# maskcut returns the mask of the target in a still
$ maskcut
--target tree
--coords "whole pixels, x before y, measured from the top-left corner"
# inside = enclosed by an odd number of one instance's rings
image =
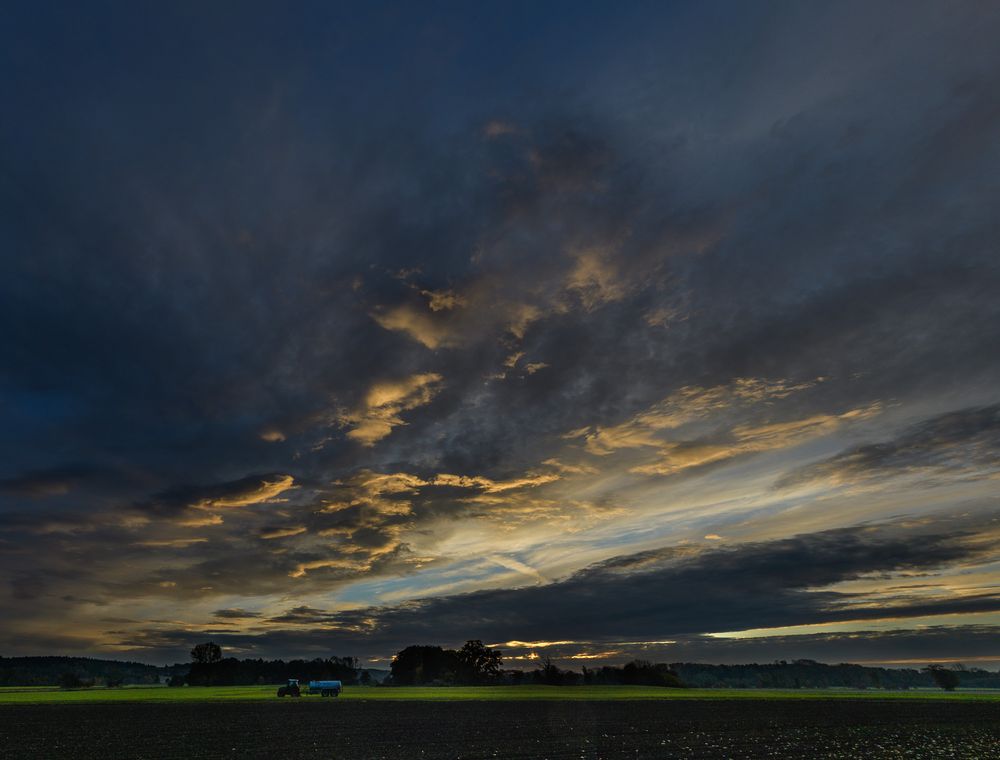
[[[541,660],[541,668],[537,672],[537,680],[544,684],[551,685],[560,685],[563,681],[563,675],[561,671],[549,655],[545,655]]]
[[[370,686],[372,681],[371,673],[367,670],[363,670],[361,674],[360,679],[360,684],[364,686]]]
[[[212,641],[194,646],[190,653],[193,662],[201,664],[210,664],[218,662],[222,659],[222,649]]]
[[[75,689],[80,688],[84,685],[81,679],[74,673],[70,672],[65,672],[59,678],[59,686],[63,689]]]
[[[502,651],[486,647],[481,640],[469,640],[456,654],[461,667],[461,680],[465,682],[480,683],[498,679],[501,673],[502,657]]]
[[[937,685],[941,688],[947,691],[954,691],[960,682],[958,674],[953,670],[949,670],[938,664],[933,664],[926,667],[925,671],[929,673]]]
[[[445,684],[454,682],[460,665],[455,650],[445,650],[439,646],[423,646],[409,646],[397,653],[394,657],[390,666],[392,685],[415,685],[437,683]]]
[[[654,664],[648,661],[640,660],[635,660],[625,665],[622,671],[622,684],[673,687],[683,687],[684,685],[673,670],[667,664]]]

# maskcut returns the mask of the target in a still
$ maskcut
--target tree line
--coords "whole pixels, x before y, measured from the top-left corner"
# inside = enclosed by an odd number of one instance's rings
[[[538,668],[530,671],[502,669],[502,651],[485,646],[481,640],[469,640],[461,649],[455,650],[429,645],[407,647],[396,654],[391,663],[389,685],[504,685],[539,684],[549,685],[624,684],[672,687],[684,687],[683,683],[669,665],[636,660],[620,667],[608,666],[597,669],[584,668],[579,672],[559,668],[551,658],[542,658]]]
[[[936,663],[920,669],[895,669],[847,664],[832,665],[804,659],[760,664],[718,665],[695,663],[655,663],[637,659],[620,666],[582,667],[580,671],[562,669],[549,657],[542,657],[534,670],[507,670],[502,668],[502,652],[486,647],[480,640],[470,640],[458,651],[427,645],[406,647],[393,657],[388,685],[507,685],[538,684],[568,686],[587,685],[638,685],[680,688],[834,688],[904,690],[937,686],[950,691],[960,686],[968,688],[1000,688],[1000,673],[958,665],[948,668]]]
[[[532,670],[504,669],[502,652],[473,639],[457,650],[428,645],[406,647],[395,654],[385,685],[505,685],[540,684],[569,686],[614,684],[709,688],[837,688],[898,690],[916,688],[1000,688],[1000,672],[960,666],[891,669],[847,664],[832,665],[809,660],[781,661],[735,665],[715,665],[699,663],[652,663],[637,659],[624,665],[570,670],[559,667],[551,658],[543,657]],[[0,657],[0,686],[34,686],[57,685],[64,688],[113,687],[125,684],[155,684],[167,679],[175,686],[280,684],[290,677],[306,680],[340,680],[346,685],[382,684],[384,672],[360,667],[356,658],[333,656],[325,658],[280,660],[226,658],[218,645],[208,641],[193,648],[190,662],[160,667],[141,663],[70,657]]]
[[[580,672],[562,669],[550,658],[542,658],[535,670],[504,670],[502,651],[486,646],[481,640],[469,640],[460,649],[449,649],[434,645],[413,645],[400,650],[392,659],[389,676],[383,683],[388,686],[410,686],[507,685],[538,684],[567,686],[589,684],[647,685],[679,688],[685,685],[671,666],[636,660],[621,666],[606,666],[595,669],[583,668]],[[191,649],[192,662],[186,674],[172,677],[170,685],[213,686],[279,683],[290,677],[306,680],[337,679],[348,685],[374,683],[367,670],[359,669],[357,660],[349,656],[286,661],[224,658],[220,647],[211,641]]]
[[[136,684],[159,684],[162,668],[142,663],[79,657],[51,656],[31,656],[27,657],[0,658],[0,686],[42,686],[59,685],[69,688],[77,688],[88,685],[115,686],[125,683]]]
[[[703,688],[836,688],[904,690],[937,686],[948,691],[960,686],[968,688],[1000,688],[1000,673],[977,668],[966,668],[960,665],[949,668],[936,664],[919,669],[870,667],[853,664],[827,664],[806,659],[734,665],[717,665],[697,663],[676,663],[671,666],[683,681],[694,687]]]
[[[360,682],[362,673],[356,658],[331,656],[327,658],[301,659],[286,661],[279,659],[275,660],[224,658],[220,647],[212,641],[195,646],[191,651],[192,661],[186,675],[177,674],[170,679],[169,685],[214,686],[244,685],[281,683],[291,676],[304,680],[340,680],[346,685],[355,685]]]

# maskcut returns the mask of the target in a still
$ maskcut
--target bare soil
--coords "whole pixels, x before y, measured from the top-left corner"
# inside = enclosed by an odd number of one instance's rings
[[[792,701],[788,700],[593,702],[476,702],[294,701],[277,699],[273,702],[131,703],[40,705],[0,706],[0,758],[127,758],[131,760],[246,758],[381,760],[509,758],[513,759],[766,758],[1000,758],[1000,704],[856,700]]]

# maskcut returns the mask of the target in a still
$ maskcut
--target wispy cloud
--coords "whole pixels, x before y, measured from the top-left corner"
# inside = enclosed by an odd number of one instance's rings
[[[422,373],[396,381],[380,381],[370,387],[361,406],[354,410],[339,414],[339,422],[349,427],[348,436],[366,446],[372,446],[390,434],[394,427],[406,424],[400,415],[404,412],[428,404],[441,389],[443,377],[436,373]]]

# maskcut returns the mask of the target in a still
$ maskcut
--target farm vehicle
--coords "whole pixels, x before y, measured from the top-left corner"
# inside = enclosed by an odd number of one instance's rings
[[[338,697],[342,689],[342,682],[338,680],[313,680],[308,682],[308,694],[320,694],[321,697]],[[286,685],[281,687],[277,691],[277,696],[282,698],[287,696],[295,698],[302,696],[302,691],[299,683],[299,679],[289,678]]]

